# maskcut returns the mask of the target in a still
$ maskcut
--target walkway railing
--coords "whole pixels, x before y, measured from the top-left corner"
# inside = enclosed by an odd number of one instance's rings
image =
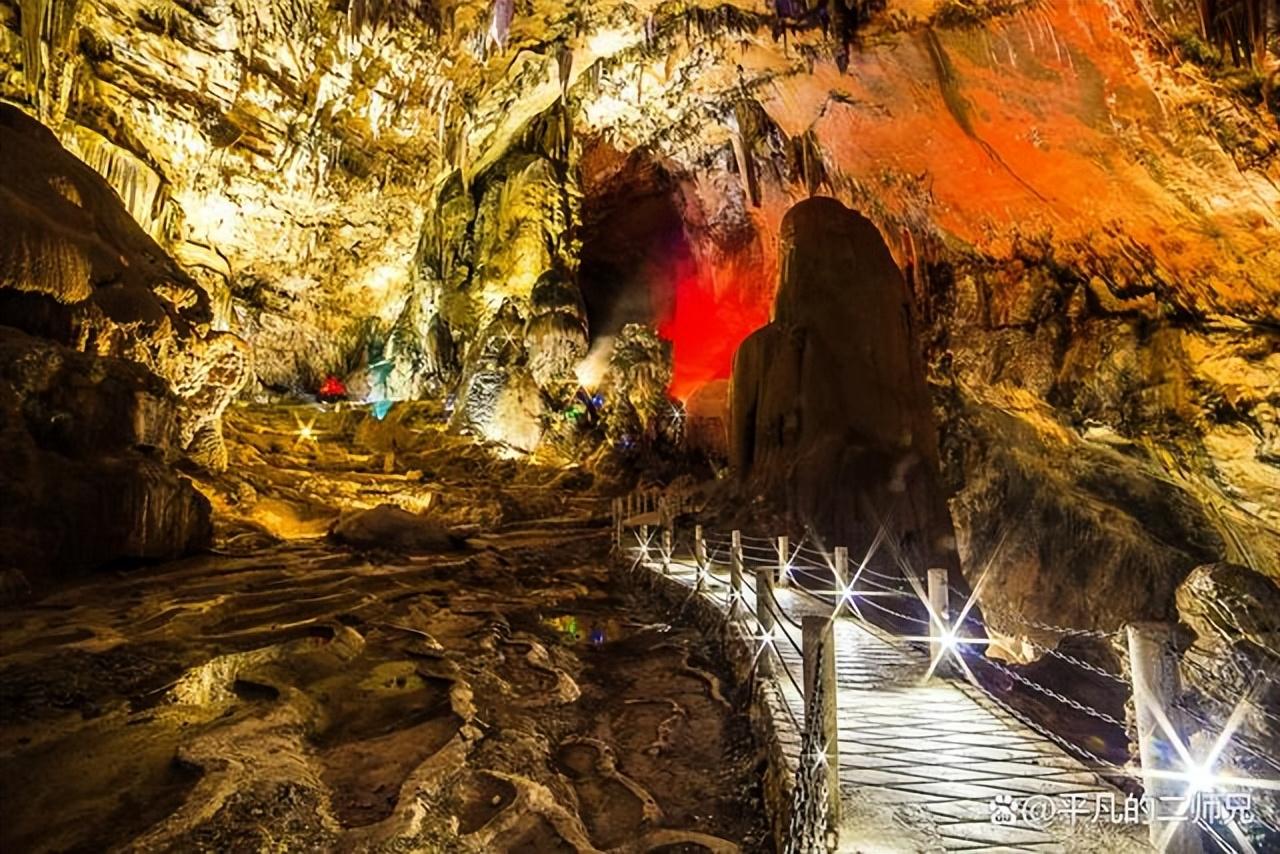
[[[929,649],[926,679],[942,679],[971,687],[1014,719],[1080,760],[1087,769],[1124,785],[1141,782],[1143,793],[1136,803],[1156,851],[1201,852],[1201,835],[1224,852],[1254,851],[1259,832],[1280,842],[1274,812],[1253,809],[1252,794],[1280,790],[1280,781],[1224,771],[1228,753],[1280,774],[1276,745],[1258,745],[1239,730],[1246,714],[1280,722],[1256,700],[1276,677],[1238,662],[1197,662],[1178,654],[1173,626],[1143,622],[1112,632],[1055,625],[1027,618],[984,599],[984,609],[1032,637],[1053,636],[1057,642],[1026,641],[1035,651],[1077,674],[1085,683],[1129,693],[1133,706],[1130,720],[1034,679],[1020,669],[973,650],[991,642],[974,608],[986,576],[968,593],[949,584],[946,569],[929,568],[923,578],[903,559],[891,534],[882,528],[861,559],[851,564],[847,547],[822,548],[812,533],[764,537],[707,530],[696,522],[696,509],[688,493],[647,490],[613,500],[614,547],[633,567],[670,575],[677,567],[695,572],[692,595],[708,597],[722,606],[728,619],[748,625],[759,644],[754,666],[764,678],[773,679],[803,698],[803,718],[784,705],[797,731],[804,734],[791,822],[797,852],[834,847],[840,812],[838,709],[835,672],[837,621],[849,620],[876,634]],[[1114,762],[1009,701],[1002,695],[1030,697],[1068,717],[1088,723],[1104,744],[1136,744],[1139,766]],[[1183,667],[1209,674],[1217,667],[1232,667],[1252,688],[1234,704],[1214,698],[1212,715],[1188,703],[1179,678]],[[1080,638],[1127,650],[1119,672],[1059,648],[1068,638]],[[825,616],[796,616],[778,600],[784,589],[823,607]],[[1189,724],[1215,735],[1209,748],[1192,749]],[[797,680],[785,658],[801,660],[804,680]],[[883,550],[892,553],[891,571],[877,558]]]

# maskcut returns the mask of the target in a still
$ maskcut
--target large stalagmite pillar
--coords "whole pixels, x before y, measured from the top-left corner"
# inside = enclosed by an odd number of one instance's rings
[[[928,566],[957,567],[951,523],[939,482],[936,435],[929,396],[913,327],[906,285],[875,225],[830,197],[799,202],[784,218],[781,237],[782,266],[772,322],[749,337],[735,356],[731,406],[731,457],[736,470],[765,490],[785,496],[790,508],[825,534],[858,552],[869,545],[880,522],[887,523],[920,573]]]

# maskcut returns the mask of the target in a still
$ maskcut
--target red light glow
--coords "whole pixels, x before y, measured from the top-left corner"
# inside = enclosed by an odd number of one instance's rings
[[[658,330],[661,337],[673,343],[674,372],[670,391],[673,396],[683,401],[705,382],[730,377],[733,356],[739,344],[752,332],[764,325],[769,320],[769,297],[759,288],[734,286],[717,293],[714,285],[696,275],[683,275],[676,283],[670,313],[659,321]]]

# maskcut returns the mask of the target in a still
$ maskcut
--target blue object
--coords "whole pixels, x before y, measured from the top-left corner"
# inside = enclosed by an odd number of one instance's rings
[[[602,394],[598,393],[591,397],[591,402],[594,407],[599,408],[603,406],[604,402],[604,398]]]
[[[373,403],[371,408],[371,412],[375,420],[382,421],[391,410],[394,402],[390,400],[380,400]]]
[[[592,645],[598,647],[604,645],[606,637],[604,629],[596,626],[593,626],[590,631],[589,640]]]

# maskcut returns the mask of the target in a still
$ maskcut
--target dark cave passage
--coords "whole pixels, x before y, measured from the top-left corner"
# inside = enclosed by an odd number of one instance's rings
[[[773,272],[739,269],[723,258],[717,258],[726,268],[716,269],[715,260],[700,260],[686,220],[686,201],[678,178],[643,152],[634,152],[619,164],[607,157],[622,157],[618,152],[583,159],[599,172],[581,176],[584,189],[581,263],[579,277],[593,341],[616,334],[628,322],[653,326],[673,347],[673,376],[670,392],[683,401],[709,382],[729,378],[733,355],[741,341],[768,320],[771,287],[756,279]]]
[[[597,183],[584,182],[589,189],[584,199],[579,281],[586,307],[592,341],[617,334],[627,322],[655,326],[674,313],[678,284],[696,275],[697,267],[674,196],[675,188],[671,176],[656,162],[636,153]]]

